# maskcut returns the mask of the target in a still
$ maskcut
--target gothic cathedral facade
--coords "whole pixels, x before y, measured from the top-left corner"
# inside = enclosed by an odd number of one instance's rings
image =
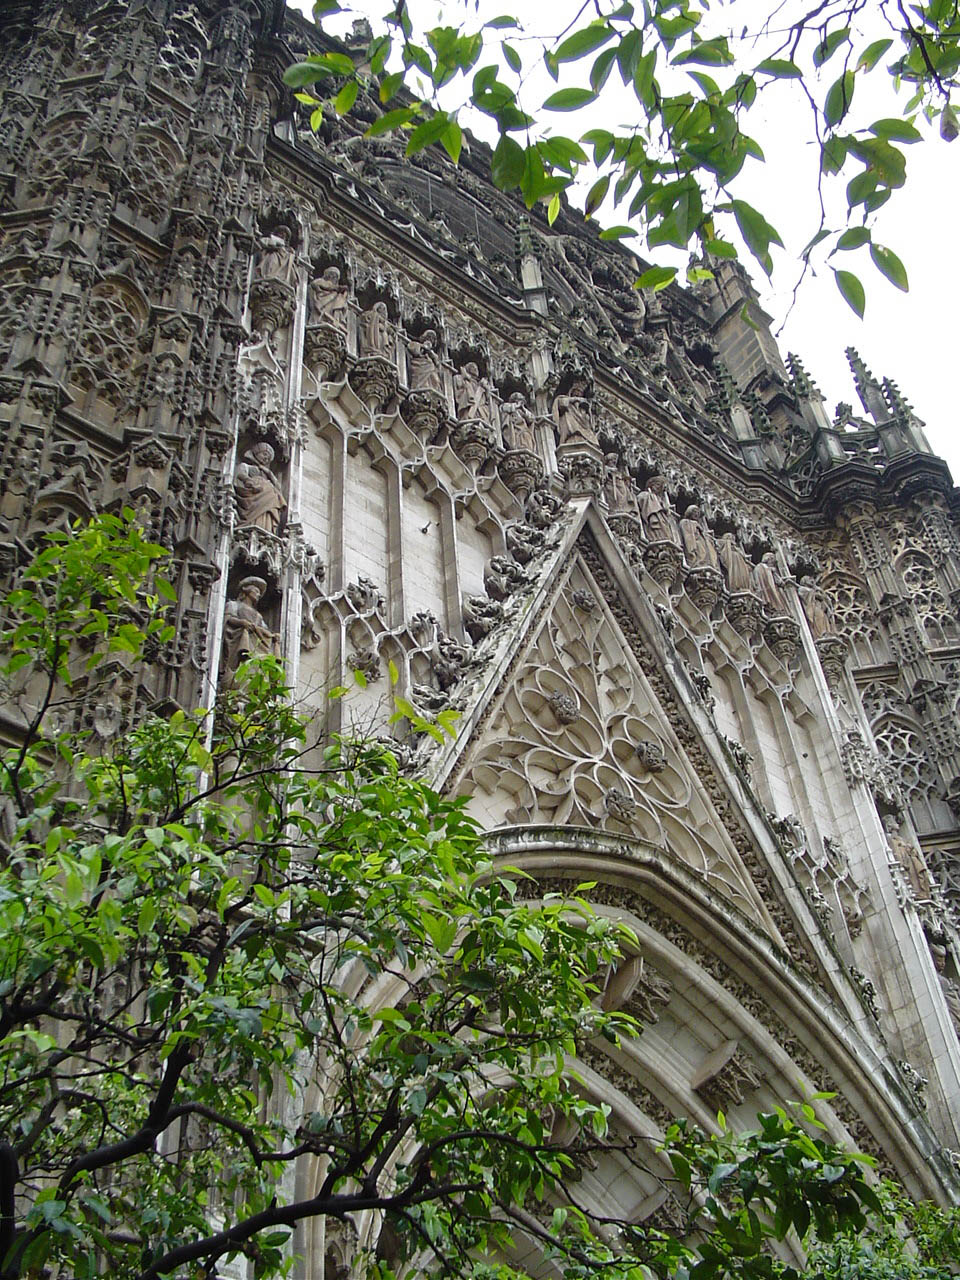
[[[127,504],[176,558],[176,641],[157,663],[134,674],[120,666],[84,712],[98,734],[154,706],[207,706],[245,652],[274,649],[302,700],[326,727],[389,734],[402,765],[469,799],[496,853],[548,888],[589,880],[597,908],[629,920],[643,949],[610,996],[645,1024],[636,1041],[585,1053],[580,1074],[622,1129],[655,1136],[676,1115],[749,1127],[759,1109],[824,1090],[827,1128],[877,1157],[915,1196],[960,1197],[960,496],[902,393],[849,352],[860,409],[841,403],[832,417],[800,360],[781,357],[745,273],[729,262],[696,288],[636,291],[637,262],[565,212],[554,225],[492,187],[482,146],[472,143],[456,169],[436,147],[408,162],[395,142],[360,138],[380,109],[373,97],[311,134],[280,75],[309,48],[313,29],[276,0],[5,0],[0,17],[0,573],[8,584],[42,529]],[[670,1199],[612,1161],[588,1176],[618,1216],[670,1218]],[[385,724],[398,693],[425,718],[460,713],[443,744]],[[349,697],[330,704],[325,691],[362,673]]]

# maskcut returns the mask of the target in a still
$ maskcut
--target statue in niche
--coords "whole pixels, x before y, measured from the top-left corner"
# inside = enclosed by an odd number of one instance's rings
[[[290,231],[281,224],[274,229],[262,242],[262,250],[257,270],[258,278],[265,280],[275,280],[291,287],[295,282],[296,268],[296,255],[291,243]]]
[[[679,524],[686,562],[691,567],[703,567],[719,570],[718,555],[712,532],[704,520],[700,506],[693,504],[686,508],[684,516]]]
[[[274,653],[278,636],[271,630],[257,607],[267,588],[267,581],[257,576],[250,576],[241,580],[237,588],[237,597],[226,601],[224,622],[223,663],[223,674],[228,678],[233,676],[242,662],[256,653]]]
[[[313,322],[318,323],[327,323],[342,331],[347,326],[349,290],[341,280],[340,268],[333,265],[328,267],[318,276],[310,282],[309,289]]]
[[[782,578],[777,569],[776,556],[774,552],[766,552],[761,558],[760,562],[754,566],[753,573],[754,588],[768,611],[777,616],[788,614],[788,605],[781,589]]]
[[[930,949],[946,1005],[958,1039],[960,1039],[960,985],[946,973],[947,950],[940,944],[931,944]]]
[[[584,380],[580,379],[573,382],[567,394],[555,397],[552,407],[552,416],[557,428],[557,442],[559,446],[588,444],[599,448],[599,441],[591,423],[591,405],[585,394],[588,386]]]
[[[798,590],[800,601],[814,640],[830,635],[837,635],[837,625],[830,597],[821,589],[812,575],[805,575],[800,579]]]
[[[441,364],[437,349],[438,343],[436,330],[429,329],[424,332],[419,341],[415,340],[408,342],[409,360],[409,383],[411,391],[419,390],[430,391],[441,394],[443,389]]]
[[[718,556],[726,578],[728,590],[732,593],[753,592],[752,567],[734,532],[726,532],[719,539]]]
[[[605,490],[609,508],[610,514],[622,514],[639,515],[639,504],[634,485],[630,477],[616,467],[610,467],[607,471]]]
[[[648,482],[646,488],[640,493],[640,512],[648,538],[653,542],[670,542],[680,547],[681,541],[677,519],[668,495],[665,477],[654,475]]]
[[[903,870],[914,897],[918,903],[929,902],[933,896],[933,882],[923,854],[919,847],[903,839],[899,834],[900,824],[894,814],[887,814],[883,819],[883,824],[891,854]]]
[[[457,418],[462,421],[472,421],[486,419],[488,412],[487,390],[480,378],[479,366],[473,361],[467,363],[454,374],[453,383],[454,397]]]
[[[236,469],[235,487],[240,524],[253,526],[273,535],[278,534],[286,504],[273,473],[274,449],[268,444],[260,441],[245,453],[244,460]]]
[[[501,421],[504,440],[509,449],[516,451],[523,450],[533,453],[537,452],[533,415],[526,403],[523,392],[515,391],[501,406]]]
[[[360,331],[360,342],[361,354],[388,357],[392,354],[392,329],[386,303],[378,300],[361,316]]]

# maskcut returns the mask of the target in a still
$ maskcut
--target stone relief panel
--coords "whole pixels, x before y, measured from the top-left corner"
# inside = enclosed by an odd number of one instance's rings
[[[588,610],[578,606],[574,596],[590,591],[589,577],[577,566],[568,576],[545,619],[517,664],[510,685],[471,756],[460,786],[475,798],[472,804],[490,825],[539,824],[597,827],[649,842],[687,864],[745,911],[756,916],[756,907],[741,863],[676,740],[652,690],[621,635],[599,604]]]

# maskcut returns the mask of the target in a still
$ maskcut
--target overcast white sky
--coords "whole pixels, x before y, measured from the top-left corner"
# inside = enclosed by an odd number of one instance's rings
[[[859,273],[867,292],[866,314],[861,321],[839,296],[829,267],[806,277],[791,308],[793,288],[799,273],[799,252],[818,226],[815,186],[819,155],[809,140],[809,117],[793,83],[782,83],[766,94],[762,116],[752,111],[749,127],[765,151],[766,164],[748,162],[735,193],[757,205],[781,233],[786,250],[776,252],[772,286],[757,266],[753,273],[764,305],[774,319],[782,349],[796,351],[823,391],[830,413],[839,399],[858,404],[843,351],[855,345],[874,374],[893,378],[926,424],[932,447],[946,459],[960,482],[960,436],[956,424],[960,366],[956,315],[960,291],[960,269],[954,243],[960,199],[960,139],[947,145],[930,129],[928,139],[907,148],[908,184],[873,218],[873,239],[892,248],[906,264],[911,291],[902,294],[874,269],[866,248],[837,256],[837,264]],[[532,34],[559,32],[581,6],[572,0],[468,0],[469,22],[511,12]],[[577,136],[601,123],[607,127],[630,120],[632,95],[610,98],[617,76],[615,71],[593,115],[555,114],[555,130]],[[853,125],[866,125],[879,116],[898,115],[886,74],[880,66],[870,78],[858,77]],[[711,10],[718,30],[753,31],[766,21],[772,6],[759,0],[731,0]],[[415,22],[456,24],[464,18],[465,0],[410,0]],[[378,18],[387,6],[383,0],[360,0],[346,20],[338,18],[330,30],[343,30],[361,12]],[[587,84],[590,58],[571,66],[560,84]],[[771,52],[769,45],[742,44],[743,57],[752,63]],[[543,72],[544,86],[530,81],[531,105],[555,88]],[[475,113],[461,121],[483,136],[487,119]],[[603,209],[603,222],[625,222],[624,212]],[[866,26],[856,48],[885,31]],[[828,62],[821,93],[841,69]],[[781,26],[793,0],[774,10]],[[293,6],[309,13],[311,0],[294,0]],[[625,242],[643,254],[640,240]],[[525,54],[530,45],[521,40],[516,44]]]

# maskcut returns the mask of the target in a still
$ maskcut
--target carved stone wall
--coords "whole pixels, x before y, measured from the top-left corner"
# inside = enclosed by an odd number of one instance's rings
[[[8,585],[49,528],[127,505],[174,555],[174,641],[139,671],[109,670],[82,712],[103,738],[146,708],[211,702],[247,653],[280,653],[304,702],[332,730],[349,720],[390,737],[403,764],[470,798],[485,823],[527,848],[581,848],[604,909],[629,911],[713,978],[679,994],[677,974],[649,961],[629,994],[659,1049],[617,1062],[599,1048],[587,1065],[618,1105],[618,1125],[738,1107],[738,1124],[797,1085],[775,1042],[811,1083],[844,1079],[834,1120],[920,1190],[949,1197],[956,1189],[940,1149],[960,1149],[960,1047],[952,1014],[960,971],[960,551],[957,492],[900,390],[848,353],[863,416],[840,404],[832,418],[802,363],[740,317],[753,288],[739,266],[723,263],[703,286],[649,295],[631,288],[642,264],[563,211],[554,226],[491,186],[478,142],[456,170],[435,146],[408,163],[395,141],[359,137],[381,109],[375,93],[311,134],[279,76],[316,36],[278,3],[249,0],[51,1],[0,13],[0,575]],[[829,1013],[823,1071],[804,1049],[804,1017],[748,990],[757,936]],[[457,734],[444,744],[387,721],[399,694],[427,719],[456,709]],[[697,930],[666,902],[671,876],[692,876],[717,913]],[[624,1194],[642,1216],[666,1212],[663,1189],[647,1182]],[[851,1087],[844,1046],[858,1036],[866,1056],[862,1084]],[[740,1013],[725,1031],[709,1007],[722,988]],[[622,886],[641,866],[651,882],[644,906]],[[325,691],[363,673],[349,697],[328,704]],[[690,1031],[709,1012],[710,1036]]]

